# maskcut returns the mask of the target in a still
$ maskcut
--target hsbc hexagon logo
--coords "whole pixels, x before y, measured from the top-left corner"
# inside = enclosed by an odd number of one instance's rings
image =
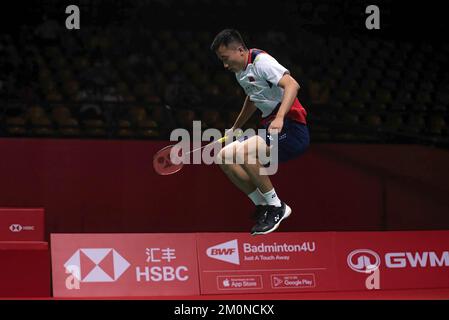
[[[9,228],[11,232],[21,232],[23,229],[23,227],[19,224],[11,224]]]
[[[23,226],[20,224],[12,224],[9,226],[9,230],[12,232],[30,231],[34,231],[35,230],[35,226]]]
[[[130,263],[120,255],[117,251],[112,248],[83,248],[77,250],[67,261],[64,265],[67,272],[72,274],[79,282],[114,282],[129,268]]]
[[[381,261],[379,255],[375,252],[369,249],[359,249],[351,251],[347,258],[347,263],[350,268],[356,272],[365,273],[378,269],[380,265]]]

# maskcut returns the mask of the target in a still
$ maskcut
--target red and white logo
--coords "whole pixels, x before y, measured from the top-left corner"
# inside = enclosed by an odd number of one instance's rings
[[[283,279],[280,278],[276,276],[272,276],[272,284],[274,287],[278,287],[283,283]]]
[[[206,252],[208,257],[226,262],[233,264],[240,265],[239,253],[238,246],[238,241],[239,240],[235,239],[230,241],[213,246],[208,248]]]
[[[381,260],[378,254],[372,250],[366,249],[358,249],[353,251],[348,255],[347,260],[348,266],[354,271],[362,273],[366,273],[370,271],[375,270],[380,266]]]
[[[11,224],[9,228],[11,232],[31,231],[33,231],[35,230],[35,227],[33,226],[23,226],[20,224]]]
[[[18,232],[22,231],[23,228],[22,227],[20,224],[11,224],[9,228],[11,232]]]
[[[130,263],[126,260],[116,251],[112,248],[95,248],[93,249],[83,248],[76,251],[67,261],[64,266],[68,272],[73,274],[76,279],[81,282],[114,282],[129,268]]]

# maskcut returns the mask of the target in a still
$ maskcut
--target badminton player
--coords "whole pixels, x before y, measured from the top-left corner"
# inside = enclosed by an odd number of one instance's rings
[[[306,122],[307,113],[296,97],[300,87],[289,71],[274,58],[262,50],[247,48],[239,32],[232,29],[226,29],[217,34],[210,48],[222,62],[225,69],[235,73],[236,79],[247,95],[242,108],[231,130],[240,129],[258,108],[261,113],[261,126],[267,130],[268,134],[264,138],[257,135],[243,141],[236,141],[225,146],[218,154],[220,167],[231,181],[250,198],[256,207],[254,215],[256,222],[251,231],[251,235],[266,234],[277,229],[282,220],[288,217],[292,211],[290,207],[279,198],[268,175],[261,175],[259,170],[262,165],[257,157],[256,149],[262,149],[270,153],[270,134],[276,133],[278,138],[278,158],[280,163],[297,157],[303,153],[309,145],[309,134]],[[227,157],[234,159],[241,156],[245,161],[226,161]],[[250,162],[251,156],[256,158]]]

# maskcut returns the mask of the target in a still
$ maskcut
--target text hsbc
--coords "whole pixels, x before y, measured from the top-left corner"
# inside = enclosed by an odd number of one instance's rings
[[[397,252],[387,253],[385,256],[386,266],[389,268],[406,268],[407,266],[414,267],[426,267],[430,263],[431,268],[436,266],[443,267],[443,266],[448,267],[449,265],[449,251],[444,251],[440,257],[434,252],[423,252],[421,253],[417,252],[413,253],[409,252]]]
[[[147,282],[151,281],[155,282],[164,281],[168,282],[177,280],[178,281],[186,281],[190,278],[186,273],[188,272],[188,268],[185,266],[180,266],[175,268],[170,266],[165,266],[161,267],[157,266],[150,267],[146,266],[141,271],[140,267],[136,267],[136,278],[139,283],[142,279]]]

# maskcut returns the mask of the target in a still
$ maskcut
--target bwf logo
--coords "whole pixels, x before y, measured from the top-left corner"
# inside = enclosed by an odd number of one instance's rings
[[[103,248],[87,249],[83,248],[76,251],[67,261],[64,265],[66,269],[66,273],[70,273],[75,278],[72,280],[79,282],[114,282],[127,270],[130,265],[130,263],[126,260],[115,250],[111,248]]]
[[[213,246],[208,248],[206,252],[207,256],[211,258],[238,265],[240,265],[239,253],[238,246],[238,240],[236,239],[230,241]]]

